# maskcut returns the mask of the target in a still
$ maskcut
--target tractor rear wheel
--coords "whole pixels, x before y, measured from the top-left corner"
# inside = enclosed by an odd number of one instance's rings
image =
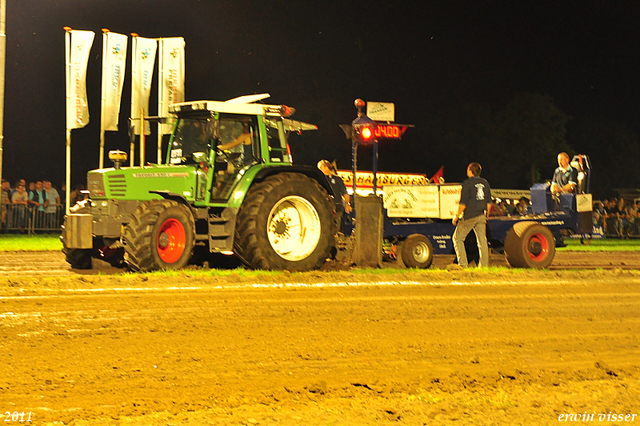
[[[408,268],[416,268],[425,269],[430,267],[433,261],[433,247],[431,241],[426,236],[419,234],[412,234],[402,241],[400,245],[399,256],[398,260]]]
[[[504,249],[507,260],[512,267],[545,269],[552,263],[555,253],[555,240],[553,234],[547,227],[536,222],[524,222],[516,224],[508,233],[505,240]]]
[[[149,201],[140,205],[132,216],[124,231],[125,253],[124,259],[129,268],[135,271],[149,271],[163,269],[180,269],[187,265],[191,257],[195,244],[195,222],[192,214],[188,207],[175,201],[163,199]]]
[[[267,178],[262,182],[255,184],[248,192],[238,215],[234,241],[234,252],[248,266],[254,269],[304,271],[320,268],[330,256],[330,250],[335,244],[334,236],[337,230],[333,201],[325,190],[314,180],[304,175],[296,173],[281,173]]]

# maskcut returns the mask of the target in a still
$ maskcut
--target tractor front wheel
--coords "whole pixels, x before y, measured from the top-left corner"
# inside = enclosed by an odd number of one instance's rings
[[[180,269],[187,265],[191,257],[195,244],[195,222],[192,214],[188,207],[175,201],[166,199],[149,201],[140,205],[125,228],[124,232],[125,252],[124,261],[134,271],[149,271],[163,269]]]

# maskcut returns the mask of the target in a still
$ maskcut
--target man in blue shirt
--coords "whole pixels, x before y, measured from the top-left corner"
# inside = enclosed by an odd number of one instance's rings
[[[32,216],[33,224],[34,228],[41,229],[44,227],[44,217],[45,209],[48,205],[48,200],[46,191],[43,190],[43,181],[37,181],[35,184],[35,189],[29,191],[29,202]]]
[[[551,187],[552,194],[565,193],[572,193],[577,185],[577,170],[571,167],[569,156],[566,152],[561,152],[557,157],[559,167],[555,170]]]
[[[475,232],[479,251],[480,258],[478,267],[489,267],[489,251],[486,233],[487,216],[490,211],[491,205],[491,190],[489,184],[486,179],[479,177],[482,169],[480,163],[474,162],[469,164],[467,171],[468,178],[462,184],[461,198],[459,204],[457,213],[452,222],[456,227],[453,237],[453,243],[458,261],[458,265],[464,268],[468,267],[468,261],[464,243],[467,236],[472,230]]]

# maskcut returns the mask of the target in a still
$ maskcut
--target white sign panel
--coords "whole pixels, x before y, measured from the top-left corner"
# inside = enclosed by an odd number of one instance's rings
[[[391,122],[395,121],[395,107],[394,103],[376,102],[367,102],[367,109],[366,114],[371,120],[378,121]]]
[[[444,184],[440,185],[409,186],[389,185],[383,186],[384,197],[383,204],[387,212],[388,217],[413,218],[429,218],[452,219],[457,212],[462,188],[462,184]]]
[[[387,216],[392,217],[417,218],[435,218],[439,217],[439,211],[438,188],[436,185],[420,186],[393,186],[383,186],[384,196],[384,206],[387,210]]]
[[[577,211],[580,212],[589,212],[593,210],[592,194],[577,194],[576,197]]]
[[[452,219],[456,215],[460,199],[462,186],[461,184],[445,184],[439,185],[440,191],[440,219]]]

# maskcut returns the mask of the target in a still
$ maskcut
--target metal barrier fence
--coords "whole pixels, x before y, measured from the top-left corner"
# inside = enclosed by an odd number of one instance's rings
[[[55,212],[47,212],[47,210],[42,210],[36,206],[28,206],[17,204],[8,204],[2,206],[2,232],[7,233],[21,233],[30,234],[42,232],[60,232],[65,212],[64,206],[56,206]]]

